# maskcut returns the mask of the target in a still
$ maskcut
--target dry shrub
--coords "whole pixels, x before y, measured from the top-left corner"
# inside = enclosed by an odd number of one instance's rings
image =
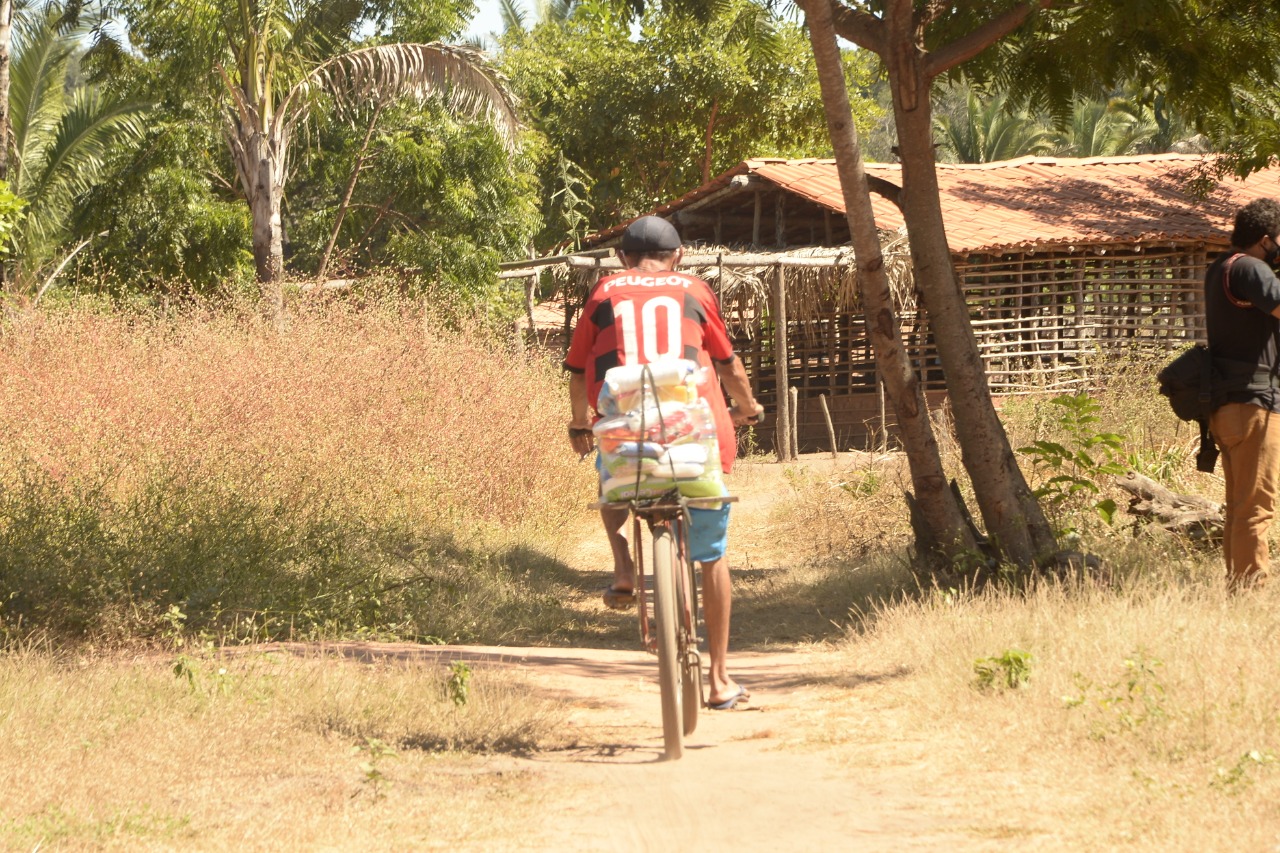
[[[899,550],[910,542],[911,532],[903,495],[913,488],[904,455],[847,454],[831,469],[817,470],[817,455],[788,477],[793,492],[775,514],[775,521],[790,541],[809,549],[803,556],[818,555],[846,559],[888,549]],[[1220,502],[1222,495],[1221,468],[1216,475],[1196,472],[1194,462],[1199,436],[1198,428],[1178,420],[1157,390],[1154,374],[1163,361],[1154,361],[1149,353],[1135,352],[1129,356],[1111,357],[1095,366],[1096,385],[1087,392],[1099,407],[1095,433],[1119,433],[1124,443],[1115,460],[1124,467],[1153,478],[1182,493],[1203,495]],[[1114,535],[1128,535],[1133,525],[1124,512],[1130,496],[1114,484],[1112,475],[1083,473],[1099,487],[1097,493],[1082,493],[1081,499],[1069,506],[1069,518],[1060,511],[1052,513],[1054,522],[1081,535],[1087,549]],[[998,401],[1001,419],[1014,451],[1041,439],[1067,442],[1057,423],[1065,409],[1050,402],[1062,392],[1048,392],[1006,397]],[[945,472],[956,480],[970,510],[981,527],[979,508],[964,470],[948,406],[934,411],[932,420]],[[1014,452],[1033,489],[1061,472],[1050,468],[1036,470],[1029,455]],[[1110,498],[1121,508],[1112,526],[1090,509],[1093,503]],[[1096,448],[1092,453],[1099,461],[1103,456]]]
[[[6,330],[0,348],[0,585],[11,593],[0,618],[68,631],[143,630],[173,604],[195,625],[263,613],[258,629],[266,634],[384,628],[409,636],[492,638],[507,628],[484,615],[512,606],[555,614],[555,594],[524,582],[531,563],[505,546],[535,532],[549,541],[590,487],[562,441],[565,404],[559,378],[542,362],[524,360],[475,337],[439,328],[408,303],[358,310],[333,303],[320,310],[299,311],[282,333],[245,314],[194,311],[174,319],[77,311],[33,318]]]
[[[912,488],[904,454],[898,453],[877,454],[852,452],[830,461],[818,458],[788,465],[784,474],[789,491],[773,512],[770,519],[775,536],[788,543],[788,554],[795,558],[846,560],[881,550],[894,544],[907,544],[911,535],[903,494]]]

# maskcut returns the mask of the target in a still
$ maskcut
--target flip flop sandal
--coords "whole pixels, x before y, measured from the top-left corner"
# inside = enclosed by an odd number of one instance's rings
[[[739,685],[738,691],[730,697],[719,703],[706,702],[709,710],[726,711],[735,710],[740,703],[744,704],[749,701],[750,695],[744,686]]]
[[[605,605],[609,608],[615,610],[628,610],[635,606],[635,596],[633,591],[629,590],[618,590],[611,585],[603,590],[603,600]]]

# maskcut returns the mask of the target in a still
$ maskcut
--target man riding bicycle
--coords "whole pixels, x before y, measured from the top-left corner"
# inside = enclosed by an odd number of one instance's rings
[[[596,406],[606,370],[615,366],[653,362],[668,358],[683,358],[698,362],[709,378],[698,388],[698,395],[707,401],[714,415],[723,472],[729,472],[737,452],[734,426],[752,423],[764,412],[754,397],[742,363],[734,353],[716,297],[704,280],[675,271],[684,254],[677,230],[662,218],[648,216],[633,221],[623,233],[618,252],[624,271],[599,280],[584,306],[563,366],[571,373],[569,438],[574,450],[584,457],[595,447],[591,427],[599,415]],[[727,675],[727,656],[731,601],[729,569],[725,553],[729,507],[727,503],[719,510],[691,511],[690,555],[701,564],[710,679],[709,707],[727,711],[750,698],[746,690]],[[605,604],[617,610],[634,605],[634,568],[628,542],[622,531],[629,515],[626,509],[604,508],[600,511],[613,556],[615,578],[604,594]],[[721,383],[737,405],[728,408]]]

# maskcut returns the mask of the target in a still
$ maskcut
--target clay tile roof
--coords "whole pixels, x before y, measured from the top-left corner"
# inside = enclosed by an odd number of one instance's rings
[[[948,240],[953,253],[1012,250],[1042,246],[1085,245],[1112,242],[1224,241],[1236,208],[1258,197],[1280,198],[1280,169],[1264,170],[1242,181],[1231,177],[1220,181],[1207,197],[1200,199],[1184,190],[1185,182],[1205,159],[1200,155],[1164,154],[1080,159],[1030,157],[986,164],[938,164],[937,173]],[[675,212],[728,187],[736,175],[750,174],[843,215],[843,199],[833,160],[793,160],[762,158],[747,160],[690,193],[654,211],[659,215]],[[878,228],[895,230],[904,223],[895,204],[875,193],[871,194]],[[900,164],[866,164],[866,173],[902,187]],[[592,242],[601,242],[625,224],[597,235]]]

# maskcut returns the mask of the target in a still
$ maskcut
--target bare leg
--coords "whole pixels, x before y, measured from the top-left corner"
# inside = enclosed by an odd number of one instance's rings
[[[612,551],[614,566],[613,589],[620,591],[631,591],[634,587],[634,569],[629,542],[622,532],[630,513],[625,509],[601,508],[601,516]]]
[[[731,607],[731,585],[727,557],[702,563],[703,601],[709,656],[710,691],[708,697],[709,704],[720,704],[737,693],[739,687],[727,674],[727,660]]]

